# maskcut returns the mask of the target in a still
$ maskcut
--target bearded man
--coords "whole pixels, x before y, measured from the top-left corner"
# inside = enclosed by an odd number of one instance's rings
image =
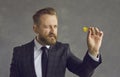
[[[33,16],[34,26],[33,24],[33,29],[36,34],[36,37],[30,42],[21,46],[18,46],[14,48],[13,56],[10,69],[10,77],[65,77],[65,74],[66,68],[73,73],[81,77],[91,77],[93,73],[96,68],[101,62],[101,57],[99,53],[99,49],[100,49],[103,36],[103,32],[98,29],[99,28],[94,27],[90,27],[88,32],[87,39],[88,50],[85,55],[83,60],[82,60],[78,58],[72,53],[70,49],[69,44],[65,43],[58,42],[57,39],[58,20],[57,14],[54,8],[48,7],[49,8],[44,8],[36,12]]]

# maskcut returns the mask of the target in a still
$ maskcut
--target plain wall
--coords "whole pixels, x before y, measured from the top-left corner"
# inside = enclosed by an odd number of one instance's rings
[[[82,29],[83,26],[88,26],[93,25],[100,28],[104,32],[104,36],[102,46],[100,50],[101,54],[102,54],[103,62],[96,70],[93,76],[94,77],[119,77],[120,69],[120,48],[120,20],[120,0],[0,0],[0,77],[9,77],[9,72],[12,55],[13,51],[13,47],[24,44],[34,39],[35,35],[32,28],[33,25],[32,16],[37,10],[46,7],[53,7],[57,10],[59,19],[59,23],[58,40],[62,42],[69,43],[71,47],[72,52],[77,56],[82,59],[83,59],[85,52],[86,54],[87,48],[86,39],[87,33],[83,32]],[[78,77],[72,73],[68,71],[66,73],[66,77]]]

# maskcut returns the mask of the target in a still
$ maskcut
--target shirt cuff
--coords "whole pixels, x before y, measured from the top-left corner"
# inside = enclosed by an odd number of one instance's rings
[[[93,60],[98,61],[99,61],[99,56],[97,57],[94,56],[88,52],[88,54]]]

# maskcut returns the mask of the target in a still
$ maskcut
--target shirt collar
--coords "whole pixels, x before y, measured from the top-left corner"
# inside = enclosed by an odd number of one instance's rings
[[[37,38],[34,39],[35,47],[38,51],[42,46],[36,39]],[[51,45],[45,45],[45,48],[46,46],[49,50],[50,46]]]

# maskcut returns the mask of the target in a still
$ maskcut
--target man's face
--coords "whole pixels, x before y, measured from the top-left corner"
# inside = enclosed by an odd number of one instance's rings
[[[58,23],[56,15],[52,15],[44,14],[46,15],[42,15],[40,18],[40,25],[36,26],[37,30],[36,28],[38,34],[37,39],[42,45],[52,45],[56,43],[57,39],[57,29]]]

